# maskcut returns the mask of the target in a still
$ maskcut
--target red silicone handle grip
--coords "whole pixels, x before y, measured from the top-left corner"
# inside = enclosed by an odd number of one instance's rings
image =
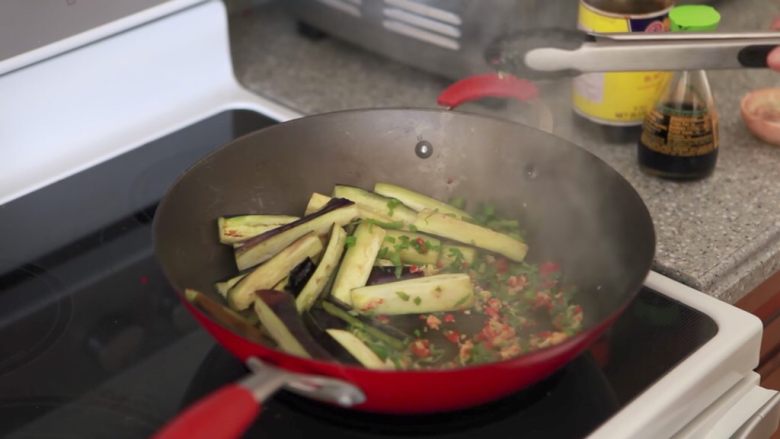
[[[156,439],[198,439],[239,438],[253,421],[261,409],[261,405],[256,401],[248,390],[236,384],[232,384],[223,387],[215,392],[192,405],[167,424],[152,437]]]
[[[501,97],[512,98],[524,101],[534,99],[539,96],[539,90],[533,82],[505,74],[491,73],[467,77],[454,83],[445,89],[439,96],[437,100],[437,104],[450,108],[454,108],[464,103],[488,97]]]

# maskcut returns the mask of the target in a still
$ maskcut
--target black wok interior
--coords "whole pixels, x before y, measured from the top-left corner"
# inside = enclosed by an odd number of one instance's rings
[[[578,301],[584,308],[587,327],[603,320],[631,301],[649,271],[655,249],[655,237],[650,215],[637,193],[618,173],[592,154],[559,138],[525,126],[481,116],[440,110],[379,109],[338,112],[308,117],[269,127],[241,138],[209,155],[184,174],[171,189],[157,209],[155,221],[155,247],[166,274],[179,291],[188,286],[217,297],[212,284],[237,273],[230,248],[217,242],[216,217],[250,213],[301,215],[312,192],[330,193],[334,184],[349,184],[371,189],[376,181],[391,182],[445,200],[455,195],[466,197],[471,208],[479,202],[495,202],[500,212],[520,219],[528,237],[530,261],[554,260],[562,265],[566,280],[579,288]],[[415,145],[424,140],[433,145],[433,156],[422,160],[415,153]]]

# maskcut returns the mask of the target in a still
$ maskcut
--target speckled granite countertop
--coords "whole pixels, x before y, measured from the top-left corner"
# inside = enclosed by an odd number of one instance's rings
[[[711,72],[710,79],[721,116],[721,150],[715,174],[706,180],[690,183],[675,183],[646,176],[638,170],[634,142],[604,141],[596,127],[580,122],[567,108],[556,109],[555,134],[568,139],[599,156],[626,177],[642,196],[652,214],[657,234],[657,250],[653,269],[732,304],[780,269],[780,148],[767,145],[755,139],[745,128],[739,115],[739,99],[746,91],[767,86],[780,86],[780,74],[764,71]],[[353,108],[405,106],[433,107],[438,93],[450,82],[385,59],[336,40],[310,41],[296,33],[295,22],[276,6],[271,3],[230,17],[231,39],[236,75],[247,88],[306,114]],[[752,30],[767,28],[770,17],[780,13],[780,8],[764,0],[739,0],[721,6],[724,17],[722,30]],[[562,83],[547,90],[550,105],[567,105],[568,84]],[[511,112],[490,110],[502,117],[511,117]]]

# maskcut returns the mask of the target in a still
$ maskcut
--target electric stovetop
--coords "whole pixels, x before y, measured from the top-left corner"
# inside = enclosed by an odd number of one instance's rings
[[[165,280],[152,252],[151,222],[157,202],[179,174],[205,154],[239,136],[275,122],[255,112],[226,111],[25,196],[0,206],[0,303],[0,435],[4,437],[49,438],[139,438],[149,436],[184,405],[247,372],[244,367],[197,327]],[[543,382],[500,401],[465,411],[428,416],[380,416],[335,408],[282,392],[267,403],[261,417],[247,433],[247,437],[292,437],[333,433],[343,438],[409,436],[460,437],[521,435],[525,437],[581,437],[587,435],[717,333],[716,323],[707,316],[645,287],[614,327],[591,350]]]

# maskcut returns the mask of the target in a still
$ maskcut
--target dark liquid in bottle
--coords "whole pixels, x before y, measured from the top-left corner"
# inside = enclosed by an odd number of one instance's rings
[[[671,156],[656,152],[650,149],[640,141],[638,150],[640,167],[645,172],[651,175],[672,179],[677,179],[682,180],[703,178],[709,176],[714,169],[717,159],[718,149],[702,156],[684,157],[679,157]]]
[[[698,179],[710,175],[714,169],[718,156],[717,139],[717,127],[716,116],[708,111],[686,103],[667,103],[658,107],[649,114],[643,127],[643,133],[638,144],[638,161],[641,169],[648,174],[665,178],[683,180]],[[656,147],[651,147],[647,142],[652,142]]]

